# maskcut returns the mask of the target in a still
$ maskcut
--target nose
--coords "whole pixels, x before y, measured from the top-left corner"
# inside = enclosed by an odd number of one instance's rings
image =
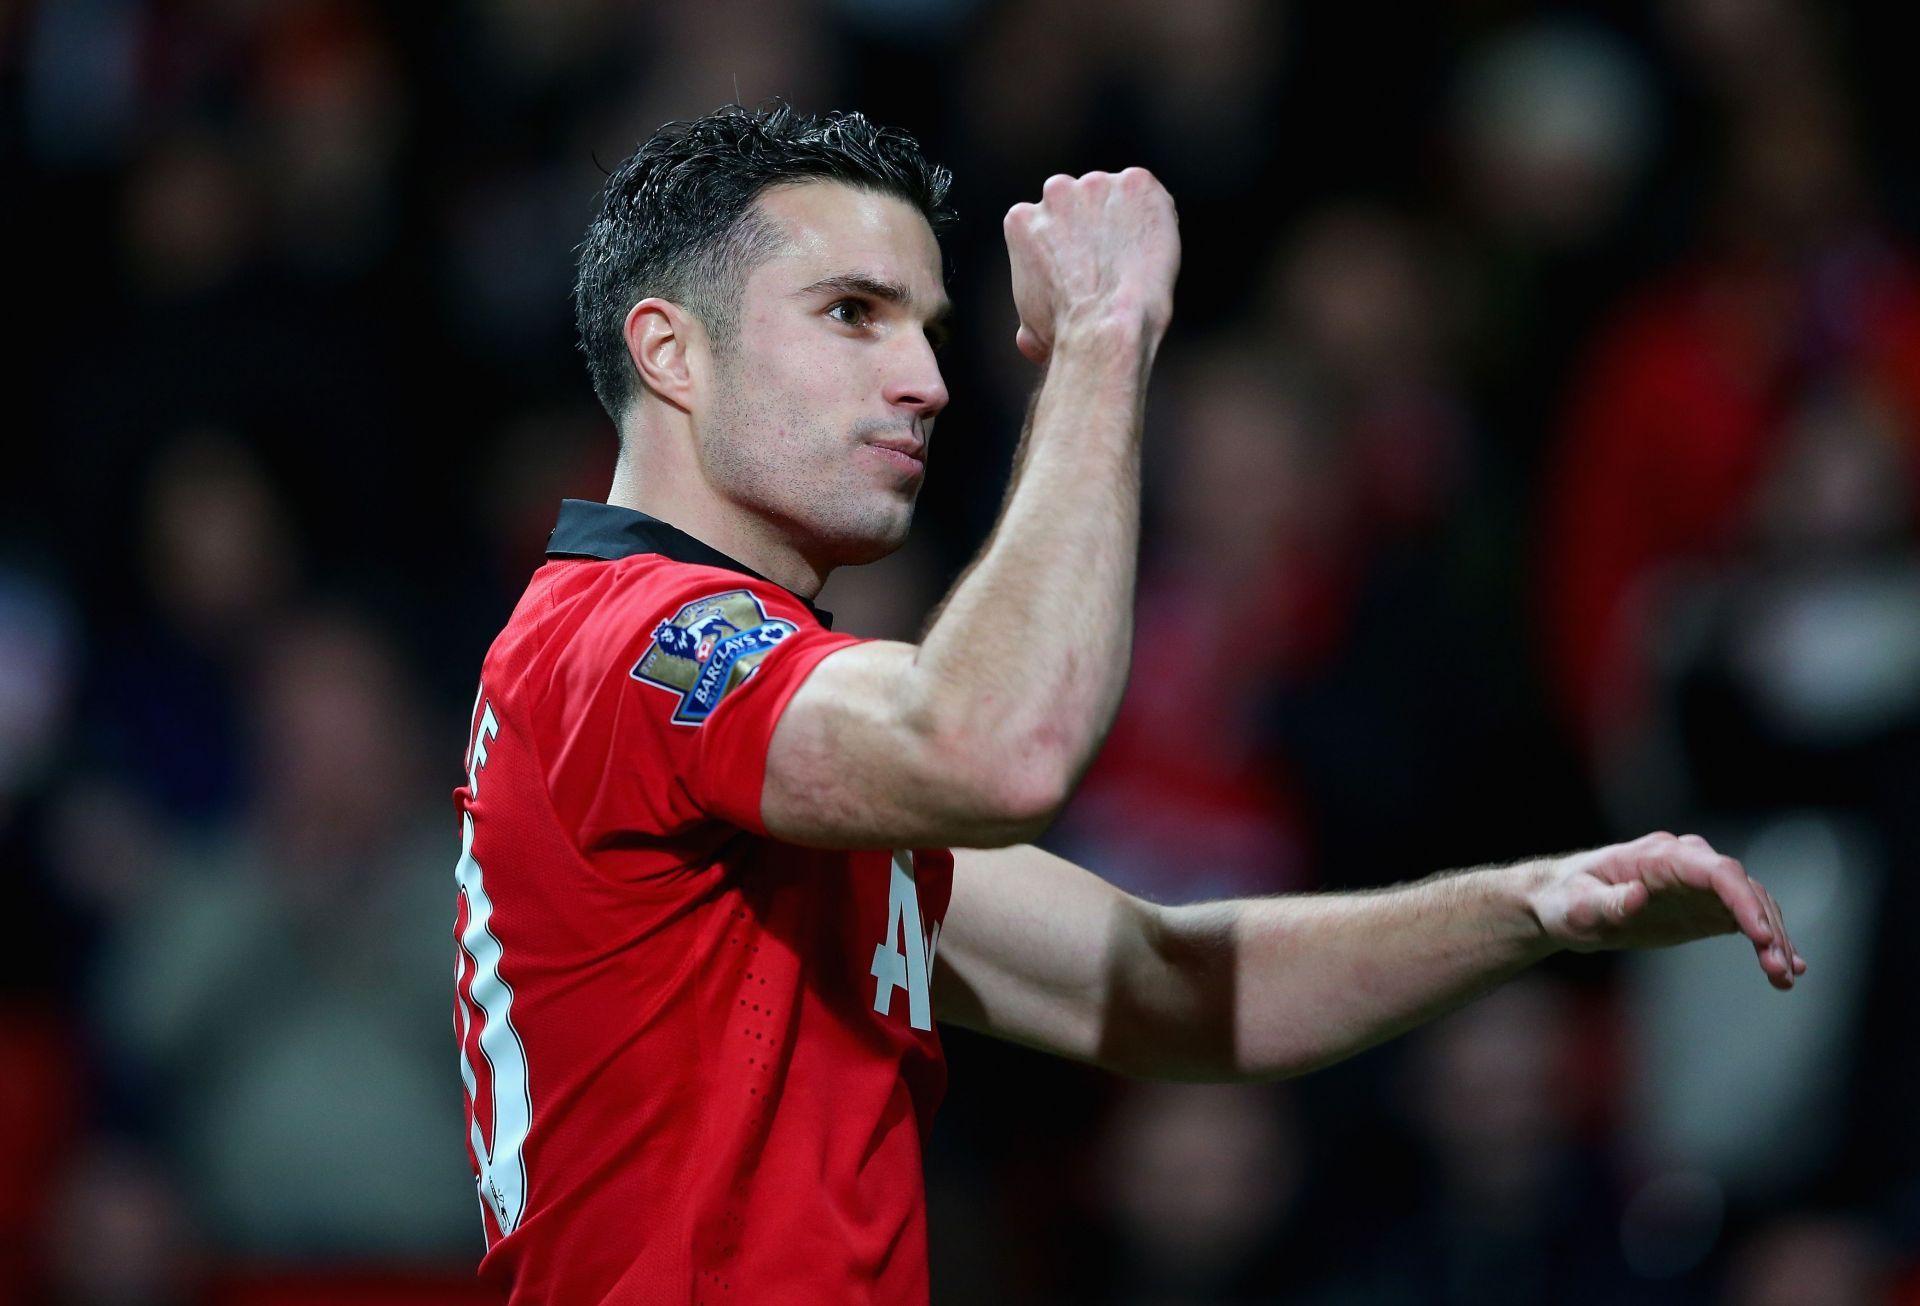
[[[886,379],[883,385],[883,396],[889,405],[910,410],[919,421],[931,421],[948,403],[948,394],[932,345],[923,335],[916,332],[902,337],[900,349],[889,352]]]

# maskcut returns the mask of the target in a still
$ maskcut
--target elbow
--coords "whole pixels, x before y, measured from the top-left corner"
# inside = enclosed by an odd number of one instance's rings
[[[990,782],[997,805],[1006,818],[1022,827],[1027,839],[1035,838],[1049,827],[1063,811],[1072,795],[1076,778],[1075,769],[1061,758],[1046,750],[1028,749],[990,769]]]
[[[1069,801],[1086,760],[1072,738],[1050,721],[1032,722],[1020,711],[1001,712],[977,701],[928,696],[913,704],[905,716],[916,742],[917,767],[937,778],[945,818],[966,834],[962,846],[994,847],[1033,842],[1051,826]]]
[[[1000,809],[1025,830],[1022,841],[1031,841],[1047,830],[1066,808],[1104,733],[1078,729],[1051,715],[1036,722],[1000,722],[982,772]]]
[[[966,788],[970,796],[969,806],[989,828],[992,843],[979,846],[1007,846],[1035,841],[1051,826],[1064,808],[1072,790],[1071,779],[1058,768],[1023,760],[987,757],[969,766]]]
[[[954,813],[976,828],[969,846],[985,847],[1008,846],[1036,841],[1056,820],[1072,795],[1075,777],[1072,768],[1046,751],[1017,747],[982,730],[948,735],[935,750],[947,760],[942,769],[962,811]]]

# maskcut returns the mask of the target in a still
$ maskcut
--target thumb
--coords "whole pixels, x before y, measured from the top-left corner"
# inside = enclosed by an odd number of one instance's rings
[[[1618,924],[1628,920],[1646,904],[1650,896],[1646,885],[1638,880],[1623,884],[1610,886],[1602,893],[1601,908],[1603,918],[1610,923]]]

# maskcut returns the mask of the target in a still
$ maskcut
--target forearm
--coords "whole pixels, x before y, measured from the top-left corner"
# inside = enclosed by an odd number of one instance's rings
[[[917,643],[854,646],[823,657],[789,702],[769,747],[762,816],[779,837],[831,847],[1005,846],[1019,843],[1052,822],[1111,723],[1127,677],[1139,528],[1140,441],[1146,379],[1170,315],[1179,255],[1177,216],[1166,190],[1143,169],[1048,178],[1040,204],[1015,204],[1005,219],[1014,302],[1021,318],[1015,345],[1030,360],[1048,363],[1002,515],[987,545]]]
[[[1273,1078],[1304,1073],[1386,1040],[1473,998],[1561,948],[1663,947],[1739,930],[1753,943],[1769,982],[1786,990],[1805,969],[1772,896],[1703,840],[1661,833],[1587,852],[1443,875],[1382,891],[1234,901],[1166,909],[1131,897],[1091,872],[1037,848],[955,849],[952,889],[933,978],[939,1019],[1136,1077],[1208,1080]]]
[[[1110,321],[1057,340],[1000,519],[980,556],[958,583],[923,637],[915,667],[925,720],[938,723],[962,753],[1003,770],[1008,783],[1062,799],[1109,727],[1124,687],[1129,659],[1139,523],[1140,435],[1146,380],[1158,335],[1136,325]]]
[[[1293,1076],[1330,1064],[1404,1032],[1480,995],[1555,951],[1528,901],[1542,862],[1444,874],[1382,891],[1243,900],[1161,910],[1156,921],[1155,983],[1166,1000],[1151,1005],[1153,1030],[1138,1040],[1136,1073],[1182,1078],[1245,1079]]]

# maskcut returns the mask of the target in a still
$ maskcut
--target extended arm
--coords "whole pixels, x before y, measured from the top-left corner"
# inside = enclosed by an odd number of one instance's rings
[[[1557,950],[1663,946],[1737,930],[1752,940],[1768,981],[1783,989],[1804,969],[1769,893],[1701,839],[1656,836],[1572,856],[1446,874],[1378,892],[1278,897],[1164,909],[1128,896],[1078,867],[1035,848],[956,852],[955,888],[938,949],[934,998],[938,1018],[1134,1076],[1210,1080],[1267,1078],[1302,1074],[1379,1043],[1466,1002]]]
[[[1033,836],[1062,804],[1110,723],[1124,685],[1129,654],[1139,515],[1140,428],[1148,371],[1169,315],[1178,248],[1171,201],[1150,175],[1137,170],[1048,180],[1042,205],[1017,205],[1006,220],[1023,352],[1047,365],[1007,501],[989,543],[944,604],[920,645],[868,643],[830,655],[807,678],[782,715],[770,748],[762,807],[769,830],[786,840],[826,846],[998,845]]]

